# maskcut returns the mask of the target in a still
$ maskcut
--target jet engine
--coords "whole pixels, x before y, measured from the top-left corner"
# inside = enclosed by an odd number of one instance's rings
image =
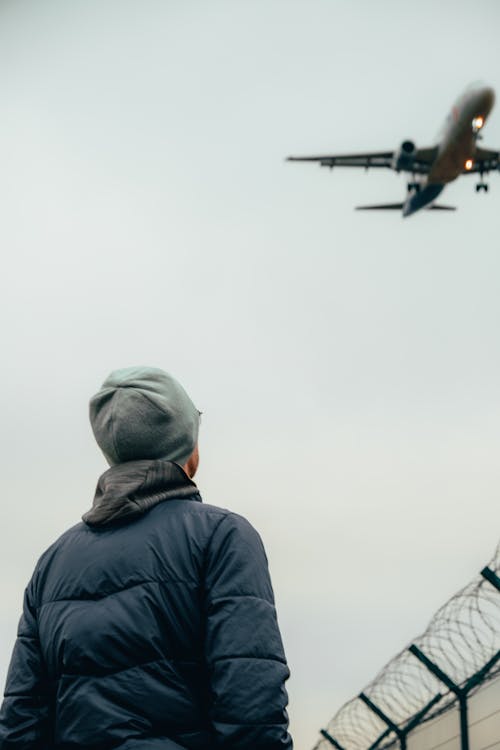
[[[402,171],[411,171],[417,150],[415,145],[410,139],[402,142],[401,146],[395,153],[393,159],[393,167],[397,172]]]

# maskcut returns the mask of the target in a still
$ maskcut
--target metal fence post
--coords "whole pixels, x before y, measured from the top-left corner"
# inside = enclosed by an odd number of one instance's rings
[[[400,729],[398,725],[393,722],[377,705],[373,703],[369,697],[365,693],[361,693],[359,697],[371,711],[377,715],[387,726],[392,731],[396,734],[399,740],[401,750],[406,750],[406,732]]]
[[[344,750],[344,749],[336,739],[329,734],[327,730],[323,729],[320,729],[320,733],[332,746],[336,748],[336,750]]]
[[[467,719],[467,691],[461,688],[433,662],[413,643],[408,650],[436,677],[442,682],[457,696],[459,704],[460,724],[461,750],[469,750],[468,722]]]
[[[492,569],[487,566],[481,571],[481,575],[487,580],[500,592],[500,578]]]

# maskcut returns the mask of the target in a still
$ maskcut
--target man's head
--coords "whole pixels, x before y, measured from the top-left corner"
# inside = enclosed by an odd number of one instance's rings
[[[173,461],[184,467],[190,476],[194,476],[198,463],[197,443],[200,414],[183,388],[172,376],[157,368],[141,367],[132,367],[114,371],[105,381],[101,389],[90,401],[90,419],[95,438],[110,465],[141,459],[163,459]]]

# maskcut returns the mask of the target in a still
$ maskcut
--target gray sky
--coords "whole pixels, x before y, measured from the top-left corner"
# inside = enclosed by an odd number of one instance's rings
[[[420,146],[431,145],[450,107],[467,84],[480,78],[500,92],[498,37],[500,9],[498,2],[343,2],[331,0],[196,0],[3,0],[0,9],[0,178],[2,269],[2,449],[0,679],[4,680],[20,610],[23,589],[42,550],[89,507],[97,477],[105,468],[87,423],[87,400],[111,369],[138,363],[161,366],[180,378],[203,413],[199,483],[205,500],[245,514],[261,532],[268,551],[283,636],[291,668],[290,715],[297,748],[308,748],[340,705],[363,687],[395,652],[423,629],[437,607],[486,563],[498,539],[500,467],[500,256],[498,250],[500,175],[491,175],[491,193],[476,196],[472,175],[446,188],[442,201],[460,206],[456,214],[423,213],[403,221],[397,214],[363,215],[351,210],[357,203],[401,200],[405,179],[389,173],[330,170],[284,163],[286,154],[391,149],[410,137]],[[484,131],[484,145],[500,148],[500,109],[496,107]]]

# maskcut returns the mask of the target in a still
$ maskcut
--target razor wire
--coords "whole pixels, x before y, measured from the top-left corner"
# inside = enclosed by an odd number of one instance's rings
[[[345,703],[327,725],[326,730],[329,739],[320,739],[313,750],[332,750],[332,744],[337,746],[337,750],[373,750],[394,744],[397,730],[404,730],[449,709],[456,700],[456,695],[406,648],[391,660],[364,689],[361,694]],[[497,672],[500,662],[495,660],[500,656],[500,591],[482,575],[478,576],[453,596],[436,612],[424,633],[413,641],[414,645],[458,686],[463,687],[474,676],[486,672],[480,679],[486,679],[489,663]],[[487,568],[500,579],[500,543]],[[373,703],[392,723],[393,729],[368,706]]]

